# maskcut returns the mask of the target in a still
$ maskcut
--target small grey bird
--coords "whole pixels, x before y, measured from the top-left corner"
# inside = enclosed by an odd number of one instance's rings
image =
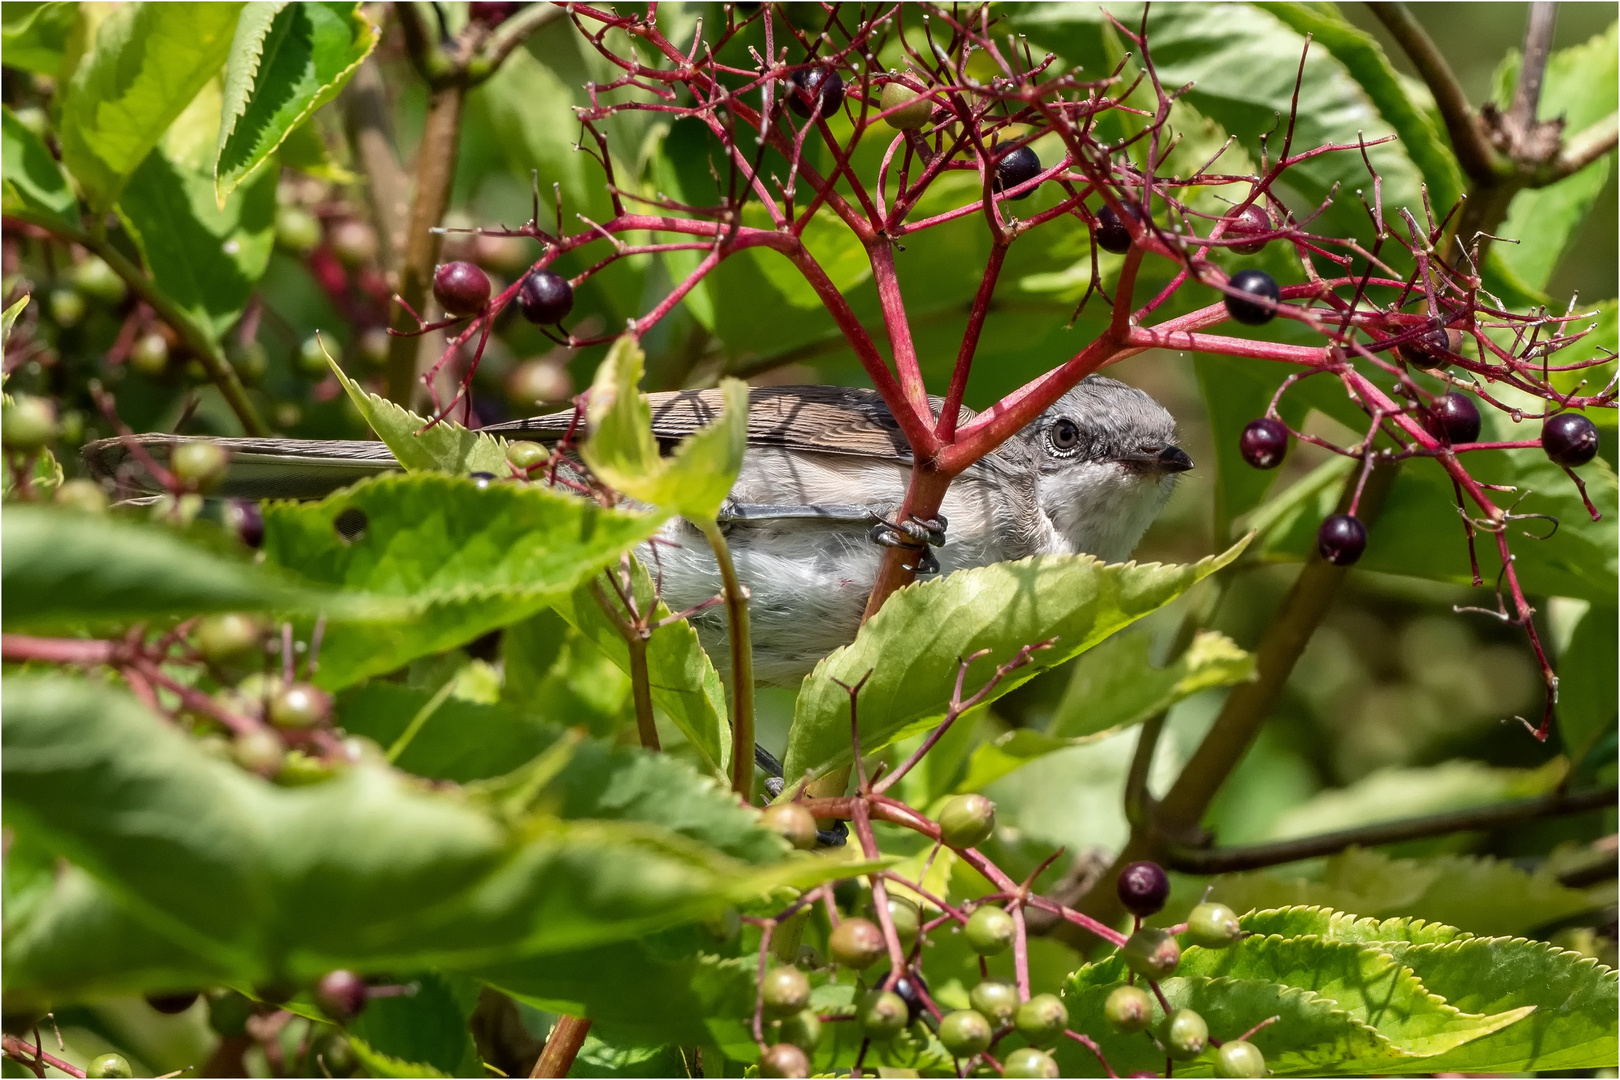
[[[721,516],[742,582],[749,588],[756,677],[764,684],[792,684],[830,652],[854,638],[886,544],[916,548],[919,573],[944,572],[1047,553],[1089,553],[1110,562],[1125,560],[1167,500],[1177,475],[1194,465],[1177,445],[1174,418],[1145,392],[1111,379],[1092,375],[1070,391],[1033,423],[958,476],[945,497],[939,522],[896,522],[913,463],[909,447],[882,398],[871,390],[823,386],[752,388],[749,395],[748,453]],[[313,498],[397,465],[382,443],[275,439],[219,439],[232,452],[231,471],[220,494],[251,498]],[[661,575],[663,597],[673,611],[687,610],[715,596],[722,588],[715,562],[697,529],[676,518],[638,555]],[[721,405],[717,390],[650,394],[654,433],[667,448],[713,419]],[[485,427],[489,433],[555,444],[575,421],[571,411]],[[728,659],[725,610],[717,605],[693,616],[701,641],[723,671]],[[86,446],[84,454],[97,474],[130,476],[125,446],[114,438]],[[159,457],[181,439],[158,434],[139,438]]]

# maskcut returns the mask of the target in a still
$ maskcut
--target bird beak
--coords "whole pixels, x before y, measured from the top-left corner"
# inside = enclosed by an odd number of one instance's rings
[[[1123,455],[1115,460],[1125,464],[1133,465],[1144,470],[1165,473],[1177,473],[1194,469],[1193,460],[1177,446],[1169,446],[1157,451]]]

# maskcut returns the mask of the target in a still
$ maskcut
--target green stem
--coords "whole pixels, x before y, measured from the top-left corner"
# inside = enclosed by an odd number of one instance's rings
[[[654,752],[661,750],[650,691],[650,675],[647,659],[648,636],[646,632],[618,612],[598,581],[592,581],[592,591],[598,605],[625,640],[629,658],[632,692],[640,741],[643,747]]]
[[[732,712],[732,789],[748,804],[752,801],[755,738],[753,661],[748,609],[749,592],[739,583],[729,548],[717,522],[693,522],[703,533],[715,556],[723,582],[728,613],[731,650]]]

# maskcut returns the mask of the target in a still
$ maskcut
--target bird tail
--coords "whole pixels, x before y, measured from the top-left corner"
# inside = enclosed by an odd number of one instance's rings
[[[143,454],[165,468],[175,447],[192,441],[217,444],[231,453],[228,473],[215,495],[251,499],[316,499],[364,478],[401,469],[383,442],[285,439],[281,438],[217,438],[160,434],[146,434],[98,440],[83,447],[82,456],[95,478],[114,481],[122,497],[162,492],[164,488],[144,462]]]

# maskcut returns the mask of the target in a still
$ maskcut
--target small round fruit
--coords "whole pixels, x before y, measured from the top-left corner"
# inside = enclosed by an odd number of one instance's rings
[[[1020,1047],[1008,1053],[1003,1060],[1003,1076],[1015,1080],[1056,1078],[1061,1075],[1057,1064],[1050,1054],[1033,1047]]]
[[[87,1078],[126,1078],[133,1077],[133,1071],[127,1059],[117,1053],[107,1053],[92,1059],[86,1067],[85,1074]]]
[[[1145,918],[1156,913],[1162,909],[1170,891],[1170,884],[1164,870],[1157,863],[1150,861],[1138,861],[1127,865],[1121,872],[1117,882],[1117,894],[1124,907],[1134,915]]]
[[[1160,980],[1173,975],[1179,965],[1181,950],[1175,938],[1162,929],[1142,926],[1133,933],[1122,948],[1124,962],[1132,971],[1151,980]]]
[[[508,443],[506,450],[506,456],[509,463],[518,468],[527,471],[549,461],[550,453],[543,445],[530,441],[520,440]]]
[[[778,803],[765,808],[761,816],[761,824],[766,828],[782,836],[796,849],[807,850],[816,847],[818,830],[814,816],[799,803]]]
[[[815,1010],[807,1008],[781,1020],[777,1034],[777,1041],[796,1046],[808,1054],[814,1051],[820,1041],[822,1033],[822,1024]]]
[[[952,797],[940,811],[939,822],[942,841],[948,846],[959,849],[974,848],[992,836],[995,828],[995,803],[981,794],[967,794]]]
[[[1318,532],[1318,551],[1325,560],[1337,566],[1349,566],[1357,562],[1365,550],[1367,538],[1365,526],[1354,516],[1346,514],[1334,514],[1323,520]]]
[[[177,480],[189,490],[207,492],[217,487],[224,479],[229,467],[230,456],[228,451],[217,443],[206,441],[192,441],[179,444],[170,454],[169,467]]]
[[[1435,400],[1426,424],[1433,434],[1444,437],[1452,445],[1471,443],[1478,439],[1482,424],[1480,412],[1469,396],[1456,391],[1445,394]]]
[[[919,975],[914,973],[903,974],[895,980],[892,990],[907,1004],[910,1021],[915,1021],[923,1012],[925,1005],[922,991],[926,988]],[[886,979],[886,974],[880,976],[875,980],[880,986]]]
[[[1025,145],[1012,150],[996,162],[993,191],[998,192],[1015,188],[1032,180],[1042,172],[1042,165],[1036,152],[1029,146]],[[1035,193],[1036,188],[1032,187],[1017,194],[1008,196],[1008,201],[1020,201]]]
[[[918,906],[910,901],[890,894],[887,900],[887,910],[902,949],[909,952],[919,933],[921,920]]]
[[[1228,218],[1228,222],[1224,236],[1233,239],[1246,236],[1262,235],[1272,231],[1272,223],[1262,209],[1257,204],[1250,204],[1239,213]],[[1250,255],[1260,252],[1268,244],[1265,239],[1232,244],[1229,249],[1237,254]]]
[[[574,303],[574,290],[569,280],[550,270],[538,270],[526,277],[519,290],[517,299],[523,316],[530,322],[537,325],[557,325],[570,314]]]
[[[761,995],[766,1012],[773,1017],[781,1017],[796,1013],[805,1008],[809,1001],[811,989],[808,977],[797,967],[785,966],[775,968],[765,974],[761,987]]]
[[[506,2],[506,0],[478,0],[468,5],[468,20],[489,27],[497,26],[525,6],[522,2]]]
[[[1287,427],[1279,420],[1267,416],[1250,422],[1240,435],[1240,452],[1245,461],[1254,468],[1268,470],[1278,467],[1284,459],[1289,445],[1289,433]]]
[[[1161,1041],[1170,1056],[1179,1060],[1189,1060],[1201,1054],[1208,1045],[1209,1034],[1207,1024],[1200,1014],[1190,1009],[1173,1010],[1165,1019],[1160,1029]]]
[[[167,368],[170,357],[170,351],[167,339],[160,333],[154,331],[144,334],[133,343],[128,356],[128,361],[132,369],[144,375],[151,376],[161,375]]]
[[[1599,446],[1599,435],[1593,423],[1579,412],[1562,412],[1548,418],[1544,423],[1541,438],[1542,449],[1554,463],[1567,467],[1575,467],[1587,464],[1596,456]]]
[[[226,990],[210,995],[208,999],[208,1026],[221,1036],[238,1036],[244,1034],[247,1020],[253,1013],[252,1001],[236,991]]]
[[[255,728],[236,736],[232,748],[232,754],[238,765],[247,770],[265,776],[270,776],[279,771],[285,760],[286,752],[284,744],[275,733],[264,728]]]
[[[993,1030],[988,1020],[979,1012],[970,1009],[954,1011],[941,1018],[938,1030],[938,1036],[941,1043],[953,1056],[960,1058],[972,1057],[988,1048],[993,1038]]]
[[[72,508],[85,513],[103,513],[106,509],[108,500],[104,489],[94,481],[80,478],[67,481],[57,489],[53,501],[58,505]]]
[[[448,314],[459,317],[473,316],[482,311],[489,302],[491,286],[488,276],[481,268],[470,262],[455,261],[438,265],[434,272],[433,295]]]
[[[1224,1043],[1216,1054],[1215,1070],[1216,1076],[1235,1080],[1257,1080],[1267,1075],[1267,1069],[1263,1053],[1251,1043],[1243,1040],[1235,1040]]]
[[[1280,299],[1280,292],[1277,282],[1266,272],[1256,269],[1245,269],[1231,276],[1228,283],[1229,290],[1224,297],[1225,306],[1231,318],[1246,325],[1262,325],[1271,321],[1275,316]]]
[[[1116,1030],[1124,1034],[1131,1034],[1145,1030],[1150,1026],[1153,1014],[1153,1003],[1149,994],[1140,987],[1128,984],[1117,987],[1106,1000],[1104,1010],[1106,1021]]]
[[[790,77],[791,84],[788,90],[788,104],[800,117],[810,118],[813,110],[821,117],[830,119],[842,106],[845,94],[844,81],[837,71],[829,67],[818,66],[795,71]]]
[[[533,359],[517,365],[508,376],[505,387],[507,397],[516,405],[527,408],[543,403],[566,401],[573,395],[573,384],[566,367],[563,363],[542,359]]]
[[[327,973],[319,981],[314,989],[314,999],[322,1011],[334,1020],[345,1022],[356,1016],[365,1008],[368,992],[364,980],[353,971],[339,969]]]
[[[329,719],[331,711],[331,699],[325,692],[307,683],[292,683],[281,688],[272,697],[269,707],[269,721],[277,727],[288,730],[308,729],[323,724]]]
[[[1116,254],[1123,254],[1129,251],[1132,243],[1131,233],[1117,213],[1109,206],[1105,204],[1097,212],[1094,233],[1095,244],[1103,250]]]
[[[319,220],[306,209],[291,204],[277,207],[274,222],[275,241],[284,248],[301,255],[310,252],[320,244],[322,232]]]
[[[984,956],[1001,954],[1013,944],[1016,936],[1016,926],[1014,918],[1001,908],[993,905],[978,907],[969,917],[965,929],[966,940],[975,953]]]
[[[193,991],[183,993],[160,995],[147,995],[146,1000],[149,1006],[158,1012],[168,1015],[176,1015],[187,1011],[194,1005],[200,996],[198,992]]]
[[[72,283],[78,291],[105,304],[114,305],[122,302],[127,294],[127,284],[106,261],[93,254],[77,264],[72,271]]]
[[[1237,917],[1232,909],[1222,904],[1205,902],[1194,907],[1187,918],[1187,935],[1191,943],[1208,948],[1224,949],[1240,940],[1243,934]]]
[[[312,335],[303,341],[298,350],[295,360],[296,366],[306,377],[317,379],[324,377],[329,371],[328,350],[331,350],[333,360],[341,361],[341,353],[334,339],[324,339],[319,335]]]
[[[269,357],[266,348],[256,340],[245,342],[237,342],[231,345],[227,352],[228,361],[240,379],[247,383],[252,384],[259,382],[268,371]]]
[[[810,1062],[804,1050],[790,1043],[782,1042],[769,1047],[762,1053],[759,1066],[760,1077],[779,1078],[807,1078],[810,1074]]]
[[[894,991],[876,991],[869,994],[862,1003],[858,1015],[862,1029],[866,1036],[875,1041],[886,1041],[891,1039],[907,1026],[910,1020],[910,1010],[904,999]]]
[[[885,954],[887,949],[881,929],[874,923],[864,918],[852,917],[843,919],[831,933],[828,940],[829,955],[837,965],[857,970],[864,970]]]
[[[1049,993],[1033,995],[1017,1009],[1014,1021],[1017,1031],[1030,1043],[1039,1045],[1049,1043],[1058,1038],[1067,1025],[1069,1012],[1059,997]]]
[[[257,549],[263,544],[265,530],[263,514],[258,503],[248,500],[234,499],[225,504],[224,521],[227,528],[236,535],[241,542],[250,548]]]
[[[0,412],[0,441],[6,450],[28,453],[41,449],[54,440],[58,433],[57,413],[54,404],[46,398],[19,394]]]
[[[1000,978],[986,978],[978,983],[969,993],[969,999],[973,1009],[988,1018],[994,1027],[1001,1028],[1011,1023],[1021,1003],[1017,987],[1011,981]]]
[[[83,319],[87,312],[87,304],[82,293],[73,288],[56,288],[50,292],[47,303],[48,310],[52,319],[61,327],[68,328],[75,326]]]
[[[880,109],[887,114],[883,119],[890,127],[900,130],[916,130],[926,125],[932,115],[933,103],[929,98],[898,78],[891,78],[884,86],[880,100]]]
[[[260,648],[263,638],[263,625],[250,615],[239,613],[228,613],[205,618],[198,625],[192,637],[199,652],[211,663],[221,663],[237,659]]]
[[[1449,353],[1459,350],[1463,341],[1460,332],[1440,327],[1433,327],[1397,347],[1397,351],[1401,358],[1415,366],[1427,369],[1440,369],[1450,363]]]
[[[374,229],[363,222],[350,219],[337,224],[331,231],[331,246],[334,253],[341,262],[352,268],[371,263],[377,257],[378,239]]]

